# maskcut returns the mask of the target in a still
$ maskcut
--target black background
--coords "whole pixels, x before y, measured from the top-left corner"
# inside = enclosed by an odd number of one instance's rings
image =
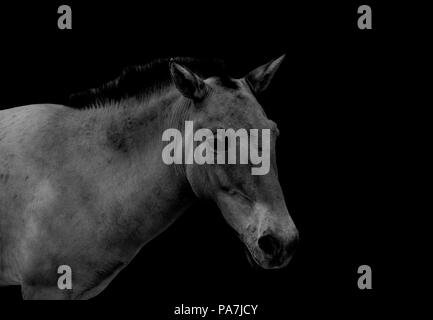
[[[143,318],[152,313],[155,318],[173,318],[174,307],[182,303],[196,306],[202,304],[259,304],[259,313],[272,320],[295,315],[325,315],[346,318],[364,312],[368,314],[382,304],[392,278],[388,266],[392,250],[387,226],[393,214],[389,203],[395,201],[390,186],[394,183],[393,168],[388,152],[393,144],[393,107],[389,102],[389,85],[393,75],[395,38],[400,32],[392,7],[380,6],[374,1],[343,1],[329,3],[325,1],[274,2],[270,1],[225,3],[218,1],[201,1],[193,5],[120,1],[115,4],[78,1],[27,3],[22,1],[14,5],[0,4],[1,70],[0,108],[39,103],[63,103],[70,93],[97,86],[117,76],[124,66],[147,63],[155,58],[172,56],[219,57],[225,59],[233,75],[238,77],[286,52],[287,57],[261,102],[269,117],[278,123],[281,133],[277,147],[279,170],[288,208],[300,232],[300,246],[290,265],[285,270],[265,271],[251,268],[245,256],[243,247],[223,219],[214,204],[199,202],[164,233],[143,248],[138,255],[90,305],[102,313],[115,308],[137,313]],[[61,3],[72,6],[72,30],[57,30],[57,8]],[[357,9],[360,4],[370,4],[373,12],[373,30],[359,30]],[[373,290],[359,290],[357,268],[363,264],[371,265],[373,272]],[[21,300],[19,287],[0,288],[0,305]]]

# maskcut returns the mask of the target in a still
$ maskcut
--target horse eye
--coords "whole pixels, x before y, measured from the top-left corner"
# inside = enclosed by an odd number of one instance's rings
[[[218,150],[219,145],[222,145],[223,142],[221,138],[218,137],[217,133],[214,133],[212,140],[213,144],[213,149],[216,153],[219,151],[226,152],[228,151],[228,147],[229,141],[228,137],[225,136],[224,139],[225,139],[223,148],[222,150]]]

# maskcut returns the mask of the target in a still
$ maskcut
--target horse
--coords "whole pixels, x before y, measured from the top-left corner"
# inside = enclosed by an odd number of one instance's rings
[[[256,264],[266,269],[283,268],[291,260],[299,240],[298,231],[287,209],[278,177],[275,150],[275,143],[279,132],[276,124],[267,117],[256,97],[268,87],[283,59],[284,55],[255,69],[242,78],[229,77],[222,60],[177,57],[156,60],[146,65],[127,68],[119,77],[101,86],[71,96],[69,103],[25,105],[0,111],[0,286],[20,285],[23,299],[89,299],[99,294],[134,257],[144,245],[166,229],[198,199],[209,199],[217,205],[225,219],[245,245]],[[166,143],[160,137],[167,128],[177,128],[182,132],[186,120],[194,122],[195,128],[269,129],[271,133],[271,167],[267,175],[251,175],[251,164],[165,164],[160,157]],[[69,266],[72,273],[71,288],[59,288],[59,266]]]

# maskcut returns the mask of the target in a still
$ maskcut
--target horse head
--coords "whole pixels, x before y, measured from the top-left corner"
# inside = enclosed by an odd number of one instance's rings
[[[190,103],[191,107],[187,115],[188,119],[194,123],[194,129],[206,129],[213,138],[207,141],[213,141],[211,149],[214,153],[213,157],[228,160],[224,163],[219,162],[200,164],[194,163],[185,165],[185,175],[194,193],[199,197],[213,200],[218,206],[227,222],[236,232],[248,249],[256,263],[267,269],[280,268],[287,265],[294,253],[299,238],[297,229],[287,209],[279,181],[276,160],[276,142],[279,132],[276,124],[268,118],[255,96],[266,89],[285,56],[283,56],[253,70],[243,78],[237,79],[229,77],[212,77],[203,79],[185,66],[172,61],[169,65],[173,81],[177,88]],[[256,157],[261,153],[263,161],[261,170],[256,169],[252,159],[254,152]],[[235,142],[240,140],[241,132],[247,133],[247,145],[237,147]],[[233,144],[237,163],[230,162],[228,153]],[[220,132],[227,132],[230,128],[233,138]],[[242,158],[248,160],[242,162]]]

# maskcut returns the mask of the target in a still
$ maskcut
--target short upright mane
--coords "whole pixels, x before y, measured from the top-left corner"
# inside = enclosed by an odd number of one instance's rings
[[[204,79],[213,76],[223,79],[229,79],[226,70],[224,62],[219,59],[199,59],[187,57],[177,57],[175,58],[168,58],[155,60],[145,65],[128,67],[123,70],[119,77],[97,88],[93,88],[85,91],[74,94],[69,97],[69,105],[75,108],[85,108],[91,106],[95,106],[102,105],[107,102],[118,102],[133,97],[138,99],[142,99],[160,91],[172,85],[172,81],[169,69],[169,63],[172,59],[177,62],[188,67],[192,71]]]

